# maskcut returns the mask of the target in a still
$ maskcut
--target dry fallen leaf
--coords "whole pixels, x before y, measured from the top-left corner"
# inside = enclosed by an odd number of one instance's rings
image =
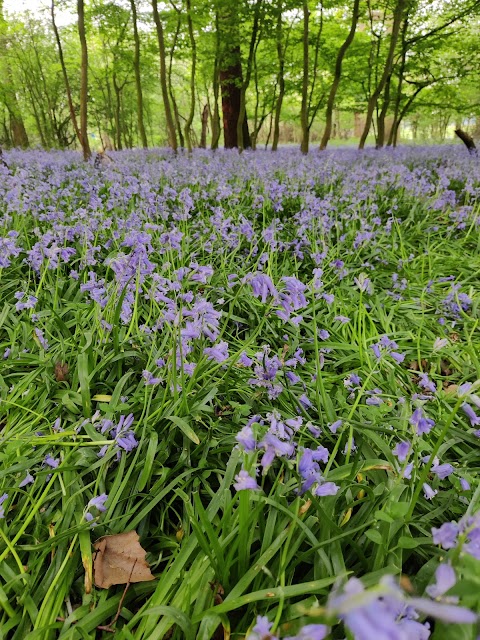
[[[54,377],[58,382],[65,381],[68,379],[69,372],[69,368],[67,364],[57,361],[54,366]]]
[[[94,582],[97,587],[108,588],[113,585],[119,584],[134,583],[153,580],[154,578],[145,559],[145,550],[140,546],[138,534],[134,531],[102,537],[95,542],[94,547],[97,552],[94,559]]]

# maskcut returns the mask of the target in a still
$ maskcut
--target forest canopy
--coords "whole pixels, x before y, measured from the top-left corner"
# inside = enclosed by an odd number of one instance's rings
[[[480,0],[325,0],[169,0],[46,0],[33,12],[12,12],[0,1],[0,144],[6,147],[81,148],[86,158],[94,150],[168,145],[174,149],[200,147],[254,148],[266,145],[274,150],[281,144],[299,144],[305,153],[313,145],[324,149],[330,141],[394,147],[400,139],[443,141],[455,126],[475,134],[480,125]]]

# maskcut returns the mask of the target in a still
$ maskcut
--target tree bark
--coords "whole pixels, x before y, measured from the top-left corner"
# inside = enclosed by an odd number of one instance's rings
[[[83,149],[81,133],[78,124],[72,97],[71,89],[66,67],[61,41],[55,18],[55,0],[52,0],[51,5],[51,14],[52,26],[58,50],[59,57],[65,88],[71,121],[75,133],[81,146]]]
[[[77,0],[78,28],[79,37],[81,48],[81,72],[80,95],[80,126],[81,142],[84,160],[87,161],[91,156],[91,152],[88,137],[88,72],[88,51],[86,38],[85,23],[84,0]]]
[[[186,0],[186,6],[187,22],[190,45],[191,53],[191,63],[190,86],[190,109],[184,129],[186,142],[189,153],[192,151],[191,128],[193,122],[195,111],[195,80],[197,56],[196,43],[193,28],[191,4],[191,0]]]
[[[331,137],[333,114],[336,96],[341,80],[343,59],[354,38],[359,17],[359,10],[360,0],[354,0],[351,27],[346,39],[339,49],[336,60],[333,82],[330,91],[326,111],[326,123],[325,128],[320,145],[320,150],[325,150]]]
[[[373,114],[379,98],[384,88],[392,69],[394,55],[404,11],[407,0],[397,0],[393,16],[393,22],[390,43],[386,61],[382,75],[374,91],[368,101],[365,126],[359,144],[359,149],[363,149],[372,124]]]
[[[143,148],[147,148],[148,146],[143,114],[144,109],[143,104],[143,95],[141,78],[140,57],[140,39],[138,29],[138,21],[135,0],[130,0],[133,24],[134,46],[134,67],[136,88],[137,104],[137,113],[138,131]]]
[[[277,83],[279,92],[277,98],[275,106],[275,111],[273,128],[272,151],[276,151],[278,148],[280,133],[280,120],[283,101],[285,94],[285,78],[284,74],[285,64],[285,49],[283,41],[283,25],[282,21],[283,7],[283,0],[278,0],[277,9],[276,34],[276,44],[278,63]]]
[[[207,132],[209,116],[209,108],[208,104],[205,104],[202,112],[201,119],[201,134],[199,147],[204,149],[206,148],[207,136]]]
[[[244,141],[244,124],[246,120],[246,92],[250,83],[252,71],[252,66],[259,35],[259,29],[260,9],[263,0],[256,0],[254,11],[254,16],[245,74],[240,90],[240,104],[237,125],[237,138],[239,151],[241,151],[247,146],[251,146],[251,140],[249,135],[248,140]]]
[[[391,73],[387,80],[384,91],[384,97],[382,107],[377,119],[377,135],[376,148],[379,149],[383,147],[385,143],[385,121],[388,110],[390,103]]]
[[[177,150],[177,138],[169,99],[167,81],[166,57],[163,27],[158,10],[158,4],[157,0],[152,0],[153,15],[156,28],[159,49],[160,65],[160,81],[165,113],[169,145],[175,153]]]
[[[302,90],[301,113],[301,128],[302,132],[301,151],[303,154],[307,154],[309,149],[309,137],[308,114],[308,97],[309,75],[309,21],[310,13],[308,5],[308,0],[304,0],[303,5],[303,36],[302,40],[303,46],[303,71]]]
[[[469,153],[473,155],[477,155],[477,149],[473,139],[469,134],[459,128],[455,129],[455,133],[460,140],[464,143],[467,148]]]
[[[218,147],[221,129],[220,124],[219,104],[220,84],[219,76],[220,60],[220,40],[219,17],[219,13],[216,9],[215,16],[215,32],[216,36],[215,43],[215,50],[213,76],[212,86],[213,88],[213,111],[211,115],[211,126],[212,132],[211,149],[215,151]]]
[[[168,90],[173,111],[173,116],[176,128],[180,148],[184,148],[185,144],[182,125],[181,126],[180,116],[173,86],[172,74],[174,54],[181,28],[182,18],[182,12],[171,2],[177,12],[177,23],[169,54],[169,60],[167,76],[168,80]]]
[[[241,97],[241,90],[243,83],[240,42],[239,26],[236,6],[232,0],[226,1],[222,0],[220,4],[221,12],[219,16],[218,25],[220,32],[219,73],[222,104],[224,139],[224,148],[236,148],[240,145],[238,137],[239,131],[238,123],[240,119]],[[245,148],[250,147],[250,139],[247,119],[244,115],[242,123],[240,144]]]
[[[0,61],[3,62],[1,71],[3,88],[4,100],[9,116],[10,126],[10,130],[13,146],[25,148],[29,146],[29,141],[14,86],[13,81],[12,72],[6,54],[7,47],[5,31],[6,27],[3,11],[3,0],[0,1]]]

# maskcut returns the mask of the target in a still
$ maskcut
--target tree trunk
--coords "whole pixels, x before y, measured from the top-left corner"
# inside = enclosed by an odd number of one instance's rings
[[[359,10],[360,0],[354,0],[351,27],[346,39],[339,49],[336,60],[333,82],[330,91],[326,111],[326,123],[325,128],[320,145],[320,150],[325,150],[331,137],[332,127],[333,111],[337,92],[341,81],[342,67],[344,57],[354,38],[359,17]]]
[[[402,50],[402,56],[400,65],[398,73],[398,83],[395,101],[393,120],[388,139],[387,146],[392,146],[395,134],[396,126],[399,117],[402,94],[404,74],[406,62],[406,50]]]
[[[400,113],[397,120],[394,124],[393,141],[393,147],[397,147],[398,134],[401,122],[407,114],[411,107],[415,99],[419,94],[428,84],[427,83],[417,88],[415,92],[410,96]],[[416,140],[417,136],[417,132],[418,122],[414,122],[412,129],[413,135],[413,139]]]
[[[308,97],[309,75],[309,19],[310,13],[308,5],[308,0],[304,0],[303,5],[303,72],[302,91],[301,114],[301,128],[302,132],[301,151],[303,154],[307,154],[309,149],[309,137],[308,114]]]
[[[472,137],[467,133],[460,128],[456,128],[454,133],[457,135],[460,140],[464,143],[467,148],[468,152],[473,155],[477,155],[477,151],[476,146]]]
[[[79,38],[81,46],[81,72],[80,95],[80,126],[81,142],[84,160],[87,161],[91,156],[91,152],[88,137],[88,114],[87,110],[88,94],[88,54],[85,27],[84,0],[77,0],[78,28]]]
[[[206,148],[207,132],[209,116],[209,108],[208,104],[205,104],[202,112],[201,121],[201,134],[199,147],[204,149]]]
[[[133,24],[134,46],[134,67],[136,88],[137,104],[137,110],[138,130],[143,148],[147,148],[148,146],[143,114],[143,95],[141,79],[140,58],[140,41],[138,29],[137,11],[136,8],[135,0],[130,0]]]
[[[189,153],[192,151],[191,128],[193,122],[195,111],[195,85],[196,63],[197,58],[196,43],[194,35],[192,18],[191,13],[191,0],[186,0],[186,6],[187,22],[191,53],[191,63],[190,86],[190,109],[184,129],[186,142]]]
[[[260,8],[263,0],[256,0],[254,11],[254,16],[246,68],[245,72],[245,76],[240,89],[240,104],[237,125],[237,138],[239,151],[241,151],[247,146],[251,146],[251,141],[247,131],[247,141],[245,138],[244,124],[246,120],[246,92],[250,83],[253,61],[259,35]]]
[[[218,147],[220,136],[220,128],[219,99],[220,89],[219,70],[220,64],[219,60],[220,54],[220,39],[219,18],[218,9],[215,13],[215,27],[216,31],[215,50],[215,54],[213,76],[213,97],[214,101],[213,108],[213,112],[211,116],[211,124],[212,134],[211,149],[215,151]]]
[[[7,45],[5,32],[6,25],[3,13],[3,0],[0,0],[0,62],[2,63],[1,76],[0,80],[3,85],[3,98],[9,114],[11,138],[13,146],[25,148],[29,146],[29,142],[13,82],[12,72],[6,54]]]
[[[239,129],[238,124],[240,119],[241,97],[241,89],[243,82],[238,16],[232,2],[223,4],[223,0],[221,5],[222,12],[219,16],[219,21],[218,25],[221,31],[219,61],[219,71],[222,105],[224,140],[224,148],[236,148],[240,145],[238,139]],[[245,148],[249,147],[250,143],[247,118],[244,114],[241,129],[241,145]]]
[[[74,131],[82,148],[83,148],[81,133],[78,124],[74,107],[70,85],[63,53],[63,50],[55,18],[55,0],[52,0],[51,5],[51,17],[54,34],[57,45],[60,63],[65,86],[66,95],[69,109],[70,117]]]
[[[285,79],[284,75],[285,63],[285,49],[283,41],[283,27],[282,23],[283,5],[283,0],[278,0],[277,10],[276,35],[276,44],[278,63],[277,83],[279,92],[276,100],[273,130],[272,151],[276,151],[278,148],[280,133],[280,122],[281,112],[285,91]]]
[[[384,97],[382,107],[377,119],[377,135],[376,148],[379,149],[383,147],[385,143],[385,120],[390,102],[391,74],[387,80],[384,91]]]
[[[121,151],[122,147],[122,139],[121,135],[122,131],[121,120],[121,87],[117,84],[116,74],[114,71],[112,79],[115,92],[115,129],[116,149]]]
[[[160,62],[160,81],[163,101],[164,105],[169,145],[175,153],[177,150],[177,138],[168,94],[167,79],[166,58],[163,28],[158,11],[158,4],[157,0],[152,0],[152,6],[158,41]]]
[[[182,17],[182,13],[176,8],[178,14],[176,28],[169,54],[169,61],[167,77],[168,77],[168,89],[173,111],[173,116],[178,136],[179,144],[180,148],[184,148],[185,144],[183,133],[183,131],[180,120],[180,116],[174,92],[172,76],[173,63],[174,55],[181,27]]]
[[[359,144],[359,149],[363,149],[372,124],[373,114],[379,98],[384,88],[392,69],[394,55],[404,11],[407,0],[397,0],[394,12],[392,30],[390,44],[384,69],[381,77],[377,85],[368,102],[365,126]]]

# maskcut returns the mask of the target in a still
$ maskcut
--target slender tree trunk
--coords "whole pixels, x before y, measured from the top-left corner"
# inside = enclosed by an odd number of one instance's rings
[[[342,69],[343,60],[354,38],[359,17],[359,10],[360,0],[354,0],[351,27],[346,39],[340,48],[337,55],[333,80],[328,99],[326,111],[326,123],[325,128],[320,145],[320,150],[325,150],[331,137],[333,113],[336,95],[341,81]]]
[[[167,81],[166,57],[164,37],[163,27],[160,18],[158,10],[158,4],[157,0],[152,0],[153,15],[156,28],[159,49],[160,65],[160,81],[163,101],[164,105],[169,145],[175,153],[177,150],[177,138],[169,99]]]
[[[207,132],[209,116],[209,108],[208,104],[205,104],[202,111],[201,120],[201,134],[199,147],[204,149],[206,148],[207,138]]]
[[[256,0],[254,11],[254,16],[247,61],[244,79],[240,89],[240,104],[237,125],[237,138],[239,151],[241,151],[247,146],[251,146],[250,135],[245,141],[244,124],[246,120],[246,92],[250,83],[252,71],[253,62],[259,34],[260,9],[263,0]]]
[[[65,88],[71,121],[75,133],[81,146],[83,147],[81,133],[78,124],[72,97],[71,89],[64,58],[63,50],[55,18],[55,0],[52,0],[51,5],[51,14],[52,26],[55,38],[57,44],[58,52]]]
[[[182,125],[181,126],[180,116],[177,103],[175,96],[173,84],[173,63],[174,55],[181,27],[182,17],[182,13],[174,6],[177,11],[177,23],[172,43],[169,54],[169,60],[167,76],[168,80],[168,89],[173,111],[173,116],[178,136],[179,144],[180,148],[184,148],[185,144]]]
[[[186,0],[186,6],[187,22],[191,53],[191,63],[190,86],[190,109],[184,129],[186,142],[189,153],[192,151],[191,128],[193,122],[195,111],[195,80],[197,56],[196,43],[193,28],[191,4],[191,0]]]
[[[220,86],[219,73],[220,64],[219,60],[220,54],[220,40],[219,17],[218,9],[215,13],[215,27],[216,31],[215,50],[215,54],[213,76],[213,108],[211,125],[212,133],[211,149],[214,150],[218,148],[221,130],[220,124],[219,103]]]
[[[42,119],[39,114],[35,103],[36,103],[34,92],[30,83],[31,82],[27,82],[26,87],[28,91],[30,97],[30,101],[35,121],[40,138],[42,148],[47,149],[47,142],[44,133],[45,121],[42,128]]]
[[[87,161],[91,156],[91,152],[88,137],[88,114],[87,110],[88,96],[88,54],[85,27],[84,0],[77,0],[78,26],[78,30],[81,47],[81,73],[80,96],[80,130],[82,147],[84,160]]]
[[[398,74],[398,84],[395,99],[393,120],[388,139],[387,146],[392,146],[395,135],[396,124],[399,117],[403,86],[404,76],[408,46],[406,41],[407,37],[409,23],[407,14],[402,30],[402,43],[401,56]]]
[[[238,124],[240,119],[241,99],[241,88],[243,84],[241,57],[239,25],[236,4],[222,0],[220,6],[222,11],[219,15],[218,25],[221,33],[220,39],[219,72],[222,104],[224,139],[225,148],[235,148],[239,146],[238,133],[241,131],[241,139],[240,144],[245,148],[250,146],[250,139],[247,118],[243,115],[242,127],[240,131]]]
[[[382,75],[377,85],[368,102],[365,126],[359,144],[359,149],[363,149],[372,124],[373,114],[379,98],[384,88],[392,69],[394,55],[397,42],[403,17],[403,13],[406,5],[407,0],[397,0],[394,12],[392,29],[390,43],[386,61]]]
[[[308,5],[308,0],[304,0],[303,5],[303,70],[302,91],[301,114],[301,128],[302,134],[301,147],[301,151],[303,154],[307,154],[309,149],[309,137],[308,114],[308,98],[309,76],[309,23],[310,11]]]
[[[116,75],[114,71],[112,79],[115,93],[115,130],[116,148],[121,151],[122,147],[122,140],[121,133],[122,135],[121,114],[121,89],[117,82]]]
[[[419,94],[428,84],[419,86],[415,91],[409,98],[404,106],[400,112],[397,120],[394,124],[393,141],[393,146],[396,147],[397,145],[399,128],[402,121],[409,111],[414,101]],[[414,139],[416,139],[417,133],[417,124],[415,124],[413,129],[414,135]]]
[[[390,103],[391,74],[386,83],[384,91],[384,97],[382,107],[377,119],[377,137],[376,148],[379,149],[383,147],[385,143],[385,121],[388,110]]]
[[[7,45],[6,24],[3,12],[3,0],[0,0],[0,53],[1,75],[0,80],[2,84],[4,102],[9,114],[10,128],[13,146],[25,148],[29,146],[29,142],[28,137],[21,112],[13,82],[12,72],[7,57]]]
[[[141,78],[140,57],[140,39],[138,29],[138,21],[135,0],[130,0],[130,4],[131,8],[133,25],[134,45],[134,65],[137,101],[137,111],[138,131],[143,148],[147,148],[148,146],[143,113],[143,95]]]
[[[283,9],[283,0],[278,0],[277,9],[276,34],[276,44],[278,63],[277,83],[279,92],[276,100],[275,109],[273,129],[272,151],[276,151],[278,148],[280,133],[280,122],[281,112],[285,91],[285,77],[284,73],[285,63],[285,49],[283,39],[283,23],[282,19]]]

